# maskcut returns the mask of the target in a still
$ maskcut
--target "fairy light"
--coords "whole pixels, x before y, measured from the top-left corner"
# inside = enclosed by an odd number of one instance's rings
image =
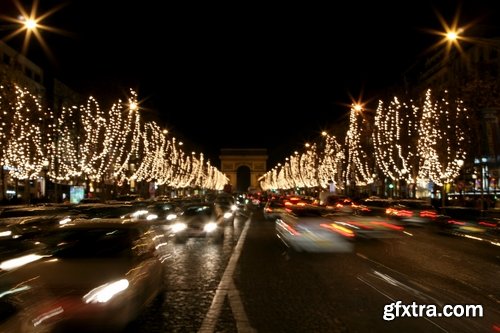
[[[440,186],[451,181],[459,175],[461,166],[459,161],[465,160],[466,153],[464,147],[466,141],[464,129],[460,125],[464,119],[468,120],[467,110],[463,105],[463,101],[459,99],[454,102],[455,108],[449,103],[446,97],[449,92],[444,91],[444,97],[439,100],[432,98],[431,90],[429,88],[426,93],[421,122],[419,129],[419,134],[418,150],[421,157],[421,166],[419,172],[419,179],[429,179]]]
[[[335,137],[323,132],[324,141],[320,146],[316,143],[309,143],[305,145],[306,149],[303,153],[296,151],[286,159],[285,163],[277,165],[258,179],[262,189],[267,190],[272,190],[281,189],[285,190],[295,188],[327,187],[332,180],[336,184],[338,184],[337,180],[340,176],[342,168],[341,164],[344,158],[344,154],[342,146],[338,143]]]
[[[51,110],[42,108],[40,100],[26,90],[13,85],[4,84],[0,86],[0,167],[5,166],[12,177],[18,179],[32,179],[38,177],[44,167],[49,177],[55,182],[66,183],[73,180],[97,182],[113,182],[121,186],[127,181],[150,181],[175,187],[197,186],[211,189],[222,190],[229,179],[205,159],[203,154],[186,154],[177,140],[167,136],[168,130],[160,128],[155,122],[143,122],[140,116],[140,108],[135,91],[131,90],[129,99],[126,104],[119,100],[104,112],[95,98],[89,97],[85,105],[61,108],[61,114],[55,120]],[[138,166],[132,170],[128,168],[134,161]]]
[[[16,91],[16,87],[14,84],[10,84],[7,82],[4,84],[0,85],[0,168],[6,165],[6,152],[11,136],[12,132],[9,130],[14,118],[15,112]]]
[[[323,150],[320,155],[321,157],[319,162],[318,171],[318,185],[322,187],[328,187],[331,181],[336,187],[340,188],[340,182],[336,180],[339,179],[341,175],[342,169],[342,163],[345,157],[342,145],[338,142],[335,136],[330,135],[326,132],[322,132],[322,136],[324,137],[324,143]]]
[[[3,110],[5,118],[10,118],[12,121],[9,129],[7,124],[2,119],[2,132],[8,131],[8,135],[2,135],[2,141],[7,142],[3,149],[3,163],[10,171],[11,176],[16,179],[34,179],[38,177],[44,166],[44,161],[47,161],[47,157],[50,153],[52,136],[50,132],[52,128],[51,124],[46,124],[53,119],[50,110],[44,110],[41,105],[40,99],[25,89],[15,85],[15,101],[11,103],[9,108]],[[12,118],[8,117],[8,113],[12,113]]]
[[[415,183],[418,174],[419,158],[417,147],[418,134],[419,129],[420,109],[414,105],[412,100],[409,104],[400,102],[399,97],[394,97],[387,106],[383,101],[379,101],[374,123],[374,129],[372,136],[376,161],[378,168],[388,177],[395,181],[404,180],[410,183]]]
[[[354,181],[355,185],[365,185],[373,182],[373,171],[371,165],[373,165],[371,158],[367,151],[370,147],[366,145],[362,138],[367,138],[367,131],[363,124],[365,121],[362,115],[362,106],[358,104],[352,104],[350,112],[350,122],[348,131],[346,135],[346,146],[348,158],[347,163],[346,174],[347,178]]]

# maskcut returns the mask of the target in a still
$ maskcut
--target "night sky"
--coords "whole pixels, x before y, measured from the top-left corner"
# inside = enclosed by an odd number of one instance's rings
[[[52,53],[52,59],[43,52],[35,39],[31,41],[27,56],[36,63],[43,66],[68,85],[86,96],[91,94],[103,102],[123,98],[130,87],[138,90],[144,113],[156,118],[176,136],[187,142],[186,149],[205,152],[217,165],[219,148],[268,148],[271,166],[334,124],[345,119],[352,99],[372,100],[376,103],[378,93],[401,81],[401,74],[418,59],[436,51],[427,50],[441,38],[429,33],[429,29],[442,30],[437,13],[450,23],[460,3],[453,1],[396,1],[392,4],[382,1],[336,1],[327,6],[296,2],[277,4],[238,1],[222,4],[207,2],[201,5],[192,2],[164,1],[129,1],[93,0],[70,1],[39,0],[40,14],[62,3],[66,4],[41,23],[64,30],[65,34],[42,32],[45,40]],[[461,2],[460,23],[481,22],[500,22],[494,1],[474,1]],[[0,13],[9,16],[18,16],[12,0],[1,0]],[[7,41],[12,47],[19,48],[23,36],[18,36]],[[7,22],[0,20],[2,38],[9,33]],[[25,8],[29,8],[32,1],[24,1]]]

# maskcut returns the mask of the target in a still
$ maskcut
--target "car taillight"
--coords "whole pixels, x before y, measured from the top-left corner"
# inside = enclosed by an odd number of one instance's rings
[[[493,223],[482,221],[481,221],[477,224],[482,225],[489,227],[496,227],[497,225]]]
[[[437,215],[437,213],[433,211],[421,211],[419,215],[421,216],[419,217],[426,217],[435,218]]]

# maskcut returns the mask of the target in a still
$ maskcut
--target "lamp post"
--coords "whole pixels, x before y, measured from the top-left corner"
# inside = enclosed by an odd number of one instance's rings
[[[460,202],[462,202],[463,196],[462,198],[463,192],[463,188],[464,186],[462,176],[462,168],[464,164],[464,160],[460,159],[458,161],[457,159],[457,164],[460,169],[459,171],[458,184],[459,191],[460,195]]]
[[[47,174],[49,165],[49,161],[48,160],[44,160],[42,163],[43,169],[43,194],[43,198],[46,199],[47,199],[47,187],[48,189],[47,182]]]
[[[482,156],[481,161],[481,207],[480,205],[481,210],[489,208],[487,207],[489,206],[485,205],[484,189],[486,186],[486,189],[489,193],[489,184],[488,177],[489,179],[488,171],[487,158]]]

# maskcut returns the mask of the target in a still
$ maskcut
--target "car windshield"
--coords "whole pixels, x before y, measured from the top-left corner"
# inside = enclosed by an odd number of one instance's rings
[[[195,206],[187,207],[184,212],[184,215],[189,216],[205,215],[208,216],[212,214],[212,207],[207,205],[202,205],[204,206]]]
[[[90,258],[113,257],[121,256],[129,254],[133,246],[133,241],[138,237],[138,230],[131,228],[98,228],[94,229],[60,229],[39,240],[47,245],[54,256],[64,258]]]

